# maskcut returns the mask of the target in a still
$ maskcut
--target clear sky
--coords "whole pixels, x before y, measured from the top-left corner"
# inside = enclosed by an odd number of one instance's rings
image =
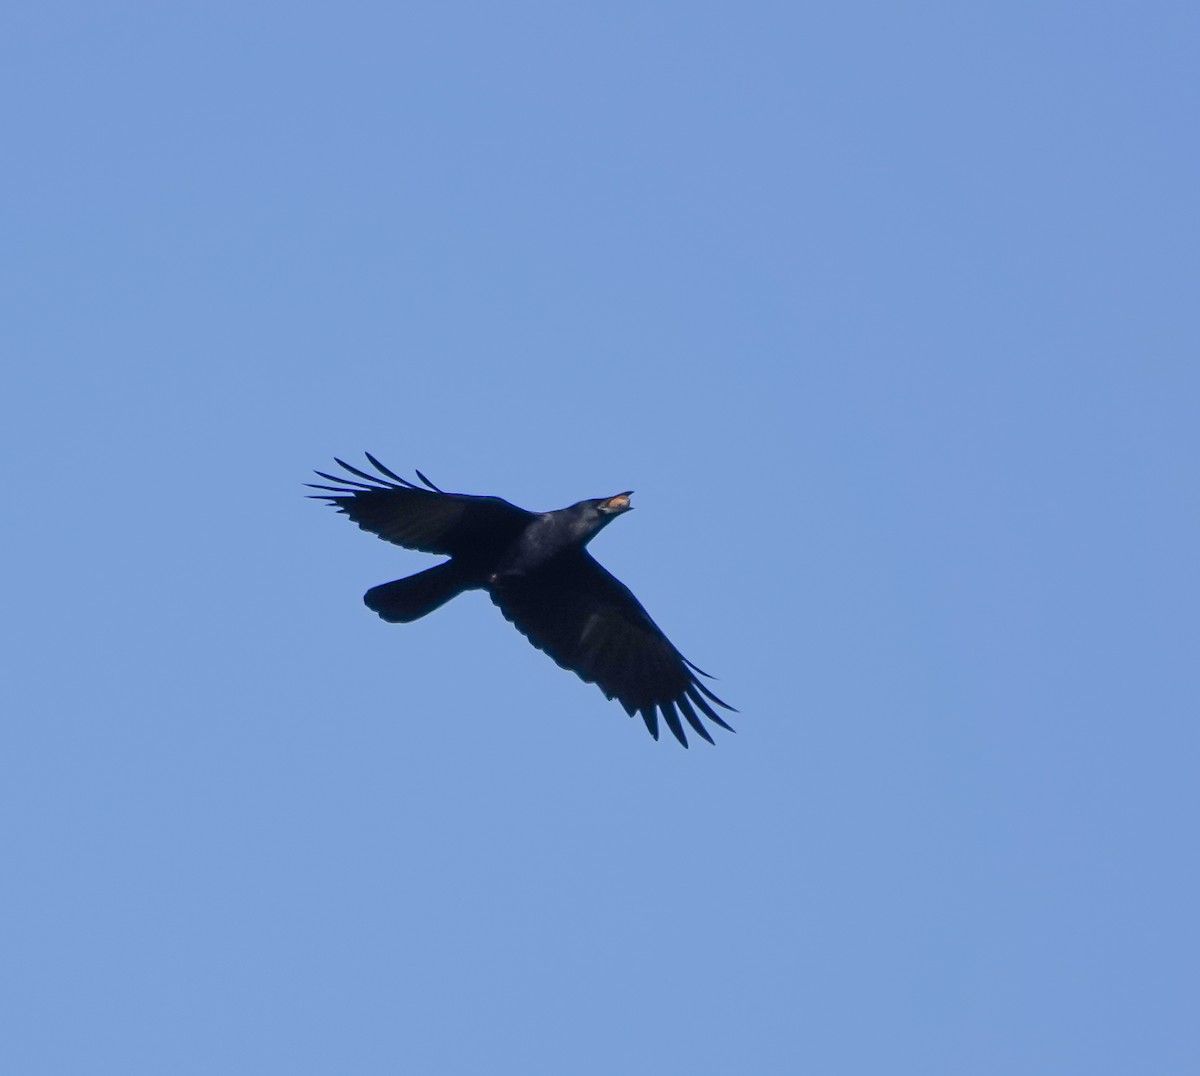
[[[915,1074],[1189,1074],[1200,1072],[1197,826],[1200,383],[1200,8],[1186,3],[341,3],[46,3],[9,4],[0,20],[4,536],[0,1070],[16,1074]],[[651,741],[640,723],[530,647],[478,593],[412,625],[384,625],[360,603],[365,589],[434,562],[376,540],[302,494],[310,470],[366,451],[455,491],[499,494],[535,510],[633,488],[637,507],[592,546],[742,714],[715,747]]]

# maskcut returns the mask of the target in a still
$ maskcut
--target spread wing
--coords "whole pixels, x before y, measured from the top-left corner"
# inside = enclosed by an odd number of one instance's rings
[[[583,550],[539,571],[490,589],[492,600],[533,645],[587,682],[596,683],[608,699],[617,699],[630,716],[639,712],[652,736],[659,738],[658,713],[681,744],[688,746],[679,715],[704,739],[713,742],[696,711],[723,728],[732,730],[709,703],[734,711],[699,681],[696,674],[708,675],[686,660],[661,631],[631,591]]]
[[[491,554],[507,546],[535,515],[500,498],[447,493],[435,487],[421,472],[415,472],[426,489],[398,476],[368,453],[367,458],[379,474],[369,474],[338,459],[337,463],[355,479],[315,472],[335,485],[307,484],[327,493],[311,495],[334,506],[362,528],[390,542],[418,551],[469,558],[483,554]]]

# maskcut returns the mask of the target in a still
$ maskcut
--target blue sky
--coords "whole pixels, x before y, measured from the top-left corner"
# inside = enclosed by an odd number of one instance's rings
[[[1200,1070],[1196,839],[1200,221],[1193,4],[251,4],[16,4],[0,24],[5,156],[0,254],[7,502],[1,955],[5,1072],[104,1073],[1190,1073]],[[736,735],[678,750],[535,651],[476,593],[411,626],[384,625],[360,604],[363,590],[433,562],[375,540],[301,494],[310,469],[366,451],[455,491],[496,493],[535,510],[634,488],[637,506],[592,547],[740,711]]]

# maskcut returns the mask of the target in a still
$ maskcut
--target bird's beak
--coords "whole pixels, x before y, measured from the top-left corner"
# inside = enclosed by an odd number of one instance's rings
[[[617,513],[632,510],[632,506],[629,501],[633,491],[626,491],[626,492],[616,495],[608,499],[602,506],[607,512]]]

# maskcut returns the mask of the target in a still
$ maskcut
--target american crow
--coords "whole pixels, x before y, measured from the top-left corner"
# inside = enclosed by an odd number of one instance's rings
[[[639,712],[653,738],[659,738],[658,712],[678,741],[688,747],[680,714],[698,735],[713,743],[696,710],[721,727],[733,731],[709,703],[735,710],[712,693],[695,675],[709,676],[679,653],[628,588],[602,567],[585,549],[590,540],[613,519],[630,510],[630,491],[546,513],[528,512],[499,497],[445,493],[417,471],[423,488],[395,474],[367,453],[377,476],[336,460],[355,479],[315,472],[336,485],[307,484],[326,493],[311,496],[333,505],[363,529],[404,547],[451,558],[414,576],[373,587],[363,596],[367,606],[388,622],[412,622],[468,589],[484,589],[506,618],[540,650],[587,682],[595,683],[608,699],[616,698],[630,716]]]

